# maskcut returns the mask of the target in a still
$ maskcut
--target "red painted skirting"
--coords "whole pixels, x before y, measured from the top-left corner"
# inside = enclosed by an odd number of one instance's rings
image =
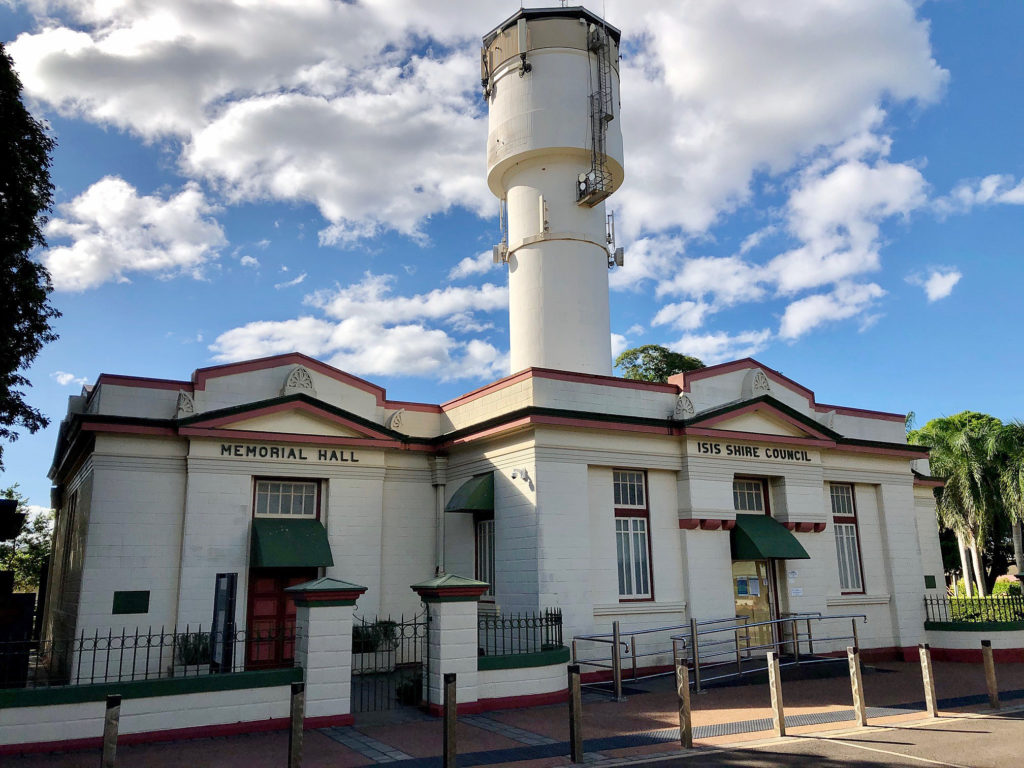
[[[290,718],[284,717],[256,721],[221,724],[135,733],[118,734],[118,745],[124,745],[226,736],[251,733],[286,730],[290,727]],[[0,745],[0,755],[98,749],[102,747],[102,736],[86,738],[21,744]],[[329,716],[307,717],[304,722],[304,730],[335,726],[353,725],[353,716],[349,714]]]
[[[547,693],[482,699],[475,702],[464,702],[457,705],[457,714],[478,714],[482,712],[516,708],[521,708],[550,705],[564,702],[568,700],[568,693],[567,689]],[[432,703],[426,707],[429,714],[440,717],[444,715],[444,709],[443,705]]]

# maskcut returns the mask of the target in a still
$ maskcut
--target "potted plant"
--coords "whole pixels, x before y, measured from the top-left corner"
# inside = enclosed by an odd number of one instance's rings
[[[395,667],[398,643],[398,624],[390,620],[378,620],[373,622],[356,624],[353,628],[352,669],[355,674],[365,674],[394,671]]]
[[[197,676],[210,673],[211,653],[211,641],[210,634],[206,632],[195,632],[193,633],[181,633],[176,636],[173,663],[169,671],[171,677]]]

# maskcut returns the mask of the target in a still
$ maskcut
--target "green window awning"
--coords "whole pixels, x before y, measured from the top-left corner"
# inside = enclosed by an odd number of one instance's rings
[[[310,567],[333,566],[334,563],[325,527],[316,519],[255,518],[253,522],[251,567]]]
[[[730,533],[732,558],[736,560],[794,559],[811,559],[806,551],[791,532],[775,519],[765,514],[736,514],[736,525]]]
[[[477,512],[488,511],[493,512],[494,506],[494,486],[493,473],[487,473],[472,477],[460,486],[446,506],[445,512]]]

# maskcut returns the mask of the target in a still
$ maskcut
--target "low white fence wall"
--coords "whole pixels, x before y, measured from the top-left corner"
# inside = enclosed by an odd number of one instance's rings
[[[0,754],[95,746],[99,746],[102,740],[106,695],[122,694],[118,741],[125,743],[284,728],[289,722],[290,682],[302,680],[302,669],[289,669],[204,676],[199,678],[169,679],[47,689],[15,689],[0,691]]]

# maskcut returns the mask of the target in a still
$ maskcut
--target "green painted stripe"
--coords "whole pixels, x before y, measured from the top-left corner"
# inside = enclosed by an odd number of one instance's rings
[[[569,647],[561,646],[557,648],[531,653],[494,656],[484,656],[478,657],[478,671],[513,669],[546,666],[567,663],[571,657]]]
[[[0,689],[0,708],[27,707],[102,701],[110,694],[120,694],[124,699],[153,697],[280,686],[303,680],[303,669],[298,667],[284,669],[260,670],[221,674],[210,674],[193,677],[169,678],[47,688],[15,689]]]
[[[1024,621],[1015,621],[1003,622],[999,621],[979,622],[967,622],[953,621],[947,622],[925,621],[925,629],[939,631],[965,631],[972,632],[995,631],[1019,631],[1024,630]]]

